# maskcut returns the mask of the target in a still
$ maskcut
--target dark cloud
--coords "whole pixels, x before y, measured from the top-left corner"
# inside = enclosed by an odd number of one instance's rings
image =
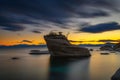
[[[28,40],[23,40],[19,43],[24,43],[24,42],[28,43],[32,43],[32,41]]]
[[[97,41],[99,42],[120,42],[120,39],[116,40],[106,39],[102,40]]]
[[[92,33],[99,33],[107,31],[117,30],[120,29],[120,25],[116,22],[111,22],[107,23],[103,23],[95,25],[90,25],[81,29],[80,30],[80,31]]]
[[[86,41],[82,40],[80,41],[68,40],[71,42],[75,43],[79,43],[90,42],[99,42],[94,40]]]
[[[25,29],[26,28],[18,25],[7,24],[5,25],[1,25],[0,28],[3,30],[12,31],[16,31],[14,32],[18,31],[21,31]]]
[[[34,30],[31,32],[36,33],[40,33],[38,34],[42,33],[42,32],[38,30]]]
[[[85,41],[79,41],[69,40],[70,42],[77,43],[83,43]]]
[[[108,39],[103,39],[101,40],[95,40],[85,41],[83,40],[79,41],[69,40],[69,41],[74,43],[78,43],[91,42],[105,42],[103,43],[112,42],[120,42],[120,39],[116,40]]]
[[[24,29],[16,30],[11,29],[11,26],[15,27],[15,28],[19,26],[15,25],[10,25],[13,24],[40,24],[40,23],[35,21],[35,20],[39,20],[60,24],[66,25],[65,24],[69,18],[73,17],[77,17],[90,18],[104,16],[109,16],[109,12],[106,11],[110,10],[119,11],[117,6],[116,3],[117,0],[0,0],[0,26],[5,27],[1,29],[3,29],[7,27],[8,28],[10,29],[4,29],[6,30],[15,31],[19,31]]]

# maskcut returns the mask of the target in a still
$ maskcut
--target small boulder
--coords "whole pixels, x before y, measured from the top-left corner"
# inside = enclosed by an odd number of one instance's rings
[[[90,49],[90,51],[93,51],[93,49]]]
[[[18,57],[13,57],[10,59],[14,60],[18,60],[20,58]]]

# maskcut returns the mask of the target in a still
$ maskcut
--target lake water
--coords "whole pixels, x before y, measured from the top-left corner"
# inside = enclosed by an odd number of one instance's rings
[[[47,50],[46,48],[25,48],[7,49],[0,49],[0,80],[110,80],[111,76],[115,73],[118,68],[120,68],[120,53],[111,53],[108,55],[100,55],[101,51],[98,50],[98,48],[94,47],[94,51],[91,52],[92,56],[90,58],[78,59],[73,58],[71,59],[57,59],[50,57],[50,55],[49,54],[41,55],[31,55],[29,54],[30,50],[34,49]],[[15,60],[10,59],[13,57],[18,57],[21,59]]]

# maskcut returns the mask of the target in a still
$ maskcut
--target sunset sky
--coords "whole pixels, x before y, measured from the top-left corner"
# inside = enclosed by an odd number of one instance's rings
[[[36,45],[41,44],[45,44],[45,42],[43,38],[44,35],[49,33],[51,31],[60,31],[64,34],[70,33],[68,37],[68,39],[73,41],[75,45],[76,44],[102,44],[108,42],[110,42],[115,43],[120,42],[120,0],[0,0],[0,45],[8,45],[27,44],[34,44]]]

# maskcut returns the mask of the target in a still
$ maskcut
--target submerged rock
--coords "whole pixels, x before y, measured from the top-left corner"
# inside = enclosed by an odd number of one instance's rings
[[[93,51],[93,49],[90,49],[90,51]]]
[[[13,57],[10,59],[15,60],[21,59],[18,57]]]
[[[120,80],[120,68],[119,68],[112,77],[111,80]]]
[[[34,55],[39,55],[44,54],[48,54],[48,52],[46,51],[35,50],[31,50],[29,54]]]
[[[101,55],[108,55],[110,53],[101,53]]]

